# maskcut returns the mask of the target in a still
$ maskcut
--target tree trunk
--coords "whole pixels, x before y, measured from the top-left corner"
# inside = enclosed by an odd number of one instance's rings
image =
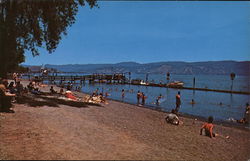
[[[1,6],[0,11],[1,12],[0,15],[0,77],[3,78],[7,78],[7,73],[12,70],[9,65],[14,58],[10,55],[10,52],[11,48],[9,48],[11,45],[13,43],[10,35],[11,35],[10,31],[12,26],[9,24],[14,23],[14,19],[11,18],[11,3],[12,5],[13,1],[6,1],[8,2],[4,5],[6,6]]]
[[[6,65],[6,61],[5,44],[6,33],[5,20],[5,16],[6,16],[4,12],[4,8],[2,5],[0,12],[1,12],[0,17],[0,77],[2,78],[6,78],[7,76]]]

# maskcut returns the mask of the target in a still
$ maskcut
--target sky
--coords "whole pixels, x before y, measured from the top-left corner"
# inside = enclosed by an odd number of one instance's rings
[[[54,64],[97,64],[126,62],[131,61],[140,63],[144,63],[168,61],[182,61],[189,62],[230,60],[241,61],[250,61],[250,2],[223,1],[203,2],[191,1],[187,2],[183,1],[160,1],[156,2],[150,1],[103,1],[98,3],[99,8],[81,7],[77,15],[76,22],[67,31],[68,35],[63,37],[55,52],[50,54],[45,50],[41,48],[39,56],[33,57],[30,52],[25,52],[26,61],[22,64],[31,65]]]

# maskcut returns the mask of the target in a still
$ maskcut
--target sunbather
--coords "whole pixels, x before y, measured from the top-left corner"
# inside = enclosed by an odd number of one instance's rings
[[[204,134],[203,133],[203,130],[205,130],[205,135],[210,137],[211,138],[215,137],[216,136],[214,132],[213,134],[213,129],[214,125],[212,124],[213,120],[213,117],[211,116],[208,117],[208,122],[204,123],[201,128],[200,131],[200,135]]]
[[[178,124],[182,123],[179,119],[179,117],[174,113],[174,109],[172,109],[171,113],[167,115],[167,117],[165,119],[167,123],[170,123],[174,125],[180,125]]]
[[[65,96],[68,98],[76,101],[77,99],[70,90],[68,90],[65,92]]]

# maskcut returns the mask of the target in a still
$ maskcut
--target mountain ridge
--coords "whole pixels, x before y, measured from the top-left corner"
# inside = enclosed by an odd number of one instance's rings
[[[250,61],[238,61],[227,60],[223,61],[212,61],[194,62],[172,61],[167,61],[147,63],[139,63],[131,61],[129,62],[123,62],[112,64],[75,64],[57,65],[49,64],[43,65],[48,68],[53,68],[59,71],[64,72],[75,72],[98,73],[125,73],[129,72],[136,73],[162,74],[169,72],[173,74],[215,74],[222,75],[229,74],[233,72],[239,75],[250,75]],[[23,65],[26,66],[28,65]]]

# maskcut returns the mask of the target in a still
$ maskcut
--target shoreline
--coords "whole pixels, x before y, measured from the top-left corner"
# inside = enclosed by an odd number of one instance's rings
[[[214,124],[221,125],[229,127],[233,127],[245,130],[250,130],[250,124],[247,125],[238,123],[236,122],[232,122],[224,120],[214,120]],[[172,113],[169,111],[165,111],[160,108],[158,110],[156,107],[148,105],[140,106],[139,106],[136,104],[131,103],[118,100],[110,98],[105,98],[108,100],[115,101],[121,103],[122,103],[139,107],[152,110],[155,111],[161,112],[167,114]],[[207,118],[202,116],[195,115],[179,112],[179,117],[189,118],[195,120],[195,119],[199,119],[201,121],[206,122],[207,120]],[[81,95],[82,97],[86,95],[91,95],[91,93],[85,92],[80,91],[72,90],[73,93],[77,93]],[[48,84],[44,83],[48,86],[53,86],[57,88],[57,91],[59,91],[61,87],[56,84],[49,84],[49,81]],[[22,82],[26,82],[24,86],[27,86],[28,83],[27,82],[31,82],[30,81],[26,79],[22,79]],[[65,92],[66,89],[67,88],[63,88]]]
[[[224,120],[214,120],[214,124],[221,125],[229,127],[233,127],[245,130],[250,130],[250,125],[241,124],[234,122],[232,122]],[[131,103],[118,100],[110,98],[105,98],[108,100],[115,101],[121,103],[122,103],[139,107],[149,109],[155,111],[161,112],[167,114],[172,113],[169,111],[170,112],[162,110],[161,109],[161,108],[158,109],[153,106],[149,106],[145,105],[143,106],[139,106],[136,104]],[[201,121],[206,122],[207,120],[207,118],[202,116],[195,115],[179,112],[179,117],[183,117],[193,119],[197,119]],[[91,95],[91,93],[83,92],[77,92],[87,95]],[[76,92],[78,91],[74,91],[72,92]],[[55,85],[55,86],[59,87],[56,85]],[[53,85],[52,83],[51,85]]]
[[[180,118],[183,124],[176,126],[165,122],[166,112],[159,111],[148,108],[112,100],[107,101],[110,104],[99,104],[102,106],[97,106],[93,104],[86,104],[86,106],[74,106],[63,101],[59,103],[53,100],[46,99],[41,100],[46,97],[36,97],[35,94],[32,98],[38,101],[41,105],[22,103],[14,103],[14,113],[0,113],[0,159],[21,160],[33,159],[34,160],[97,160],[197,160],[246,160],[250,158],[248,151],[250,148],[249,130],[227,126],[220,125],[215,123],[215,127],[214,132],[222,135],[212,139],[206,136],[200,136],[199,131],[204,121],[191,118],[181,115]],[[45,87],[41,87],[41,91],[45,92],[49,91],[50,85]],[[85,93],[73,91],[79,96],[84,97]],[[60,88],[53,85],[55,89]],[[230,135],[230,139],[225,137]],[[55,105],[50,103],[56,103]]]
[[[181,87],[175,86],[169,86],[166,84],[157,84],[153,83],[143,84],[138,83],[120,82],[116,83],[111,83],[109,84],[132,85],[142,86],[151,87],[160,87],[165,88],[180,89],[193,90],[204,91],[217,92],[224,93],[239,94],[246,95],[250,95],[250,92],[248,91],[239,91],[220,89],[207,88],[195,87],[191,87],[179,86]],[[93,73],[92,75],[76,76],[61,75],[59,76],[48,76],[42,77],[44,76],[38,76],[38,79],[44,81],[44,80],[47,81],[53,80],[54,81],[75,81],[80,81],[80,82],[88,80],[95,80]],[[98,77],[99,81],[95,83],[101,83],[100,81],[110,81],[110,80],[104,78],[100,80]],[[122,80],[121,81],[126,81],[124,80],[126,79]],[[29,75],[28,77],[30,77]],[[119,81],[121,80],[117,80]]]

